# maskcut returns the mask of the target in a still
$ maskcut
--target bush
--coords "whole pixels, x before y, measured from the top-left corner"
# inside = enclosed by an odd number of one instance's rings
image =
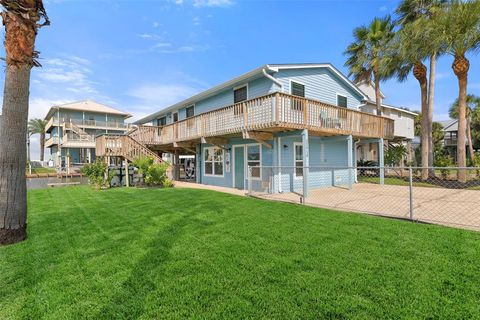
[[[385,165],[388,166],[400,166],[401,164],[402,159],[407,155],[407,148],[403,145],[391,145],[387,150],[384,157]]]
[[[89,183],[98,189],[103,188],[107,188],[110,186],[110,182],[113,177],[114,173],[109,173],[106,178],[105,174],[108,169],[108,166],[102,157],[98,157],[94,163],[88,164],[84,166],[81,170],[82,174],[88,177]]]
[[[472,166],[476,168],[480,168],[480,153],[478,152],[476,152],[474,161],[472,161]],[[475,169],[477,178],[480,178],[480,169]]]
[[[144,183],[149,186],[173,187],[173,182],[168,179],[167,172],[169,165],[168,163],[157,164],[152,157],[141,157],[132,162],[133,165],[138,168],[140,174],[142,174],[144,179]]]
[[[437,167],[442,167],[440,170],[441,175],[444,180],[446,180],[450,174],[450,170],[449,169],[445,169],[445,167],[450,167],[454,166],[454,162],[451,156],[445,153],[438,153],[440,154],[435,154],[434,165]]]

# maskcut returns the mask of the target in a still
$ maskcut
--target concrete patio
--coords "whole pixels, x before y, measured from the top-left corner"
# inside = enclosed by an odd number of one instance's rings
[[[405,186],[380,185],[364,183],[360,183],[353,186],[352,190],[337,187],[311,190],[305,204],[312,206],[391,217],[406,219],[410,218],[409,188]],[[413,220],[480,231],[480,191],[439,188],[413,187]],[[301,195],[294,193],[283,193],[281,194],[274,194],[260,195],[261,198],[272,200],[296,203],[301,203]]]

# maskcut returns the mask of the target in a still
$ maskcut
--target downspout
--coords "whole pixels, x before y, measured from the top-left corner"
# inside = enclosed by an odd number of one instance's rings
[[[358,183],[358,178],[357,161],[358,163],[357,154],[357,148],[358,144],[361,140],[362,139],[358,139],[354,141],[354,149],[353,154],[354,160],[354,164],[353,164],[355,168],[355,183]]]
[[[278,137],[278,141],[277,145],[278,147],[277,154],[278,152],[277,158],[279,181],[279,185],[278,189],[279,193],[283,193],[282,186],[282,181],[281,162],[281,152],[283,145],[282,147],[281,141],[281,137]]]
[[[279,86],[282,92],[283,92],[283,86],[281,82],[269,74],[268,75],[267,70],[272,70],[267,67],[269,66],[267,66],[262,69],[262,71],[263,75],[270,80]]]

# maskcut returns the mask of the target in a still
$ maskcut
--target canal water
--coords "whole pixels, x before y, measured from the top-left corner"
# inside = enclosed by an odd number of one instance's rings
[[[53,183],[67,183],[80,182],[81,185],[85,185],[88,184],[88,178],[84,177],[61,178],[54,177],[50,177],[46,178],[27,178],[27,189],[31,190],[48,188],[48,184]]]

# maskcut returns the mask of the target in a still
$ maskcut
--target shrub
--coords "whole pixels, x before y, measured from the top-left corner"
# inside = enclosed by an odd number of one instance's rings
[[[450,169],[445,169],[445,167],[450,167],[454,166],[454,162],[451,156],[445,153],[440,153],[435,155],[434,164],[437,167],[441,167],[440,172],[443,179],[445,180],[447,179],[449,174],[450,174]]]
[[[393,145],[388,147],[388,149],[384,157],[385,165],[388,166],[398,166],[400,165],[402,160],[407,154],[407,148],[403,145]]]
[[[94,163],[88,164],[84,166],[81,170],[82,174],[88,177],[89,183],[98,189],[103,188],[107,188],[110,186],[110,182],[113,177],[114,173],[110,172],[106,178],[105,174],[108,169],[108,166],[102,157],[98,157]]]
[[[480,178],[480,153],[478,152],[475,153],[475,158],[472,162],[472,166],[476,168],[476,174],[477,178]]]
[[[157,164],[152,157],[141,157],[132,162],[133,165],[138,168],[140,174],[142,174],[144,178],[144,183],[149,186],[173,187],[172,181],[168,179],[167,172],[169,165],[168,163]]]

